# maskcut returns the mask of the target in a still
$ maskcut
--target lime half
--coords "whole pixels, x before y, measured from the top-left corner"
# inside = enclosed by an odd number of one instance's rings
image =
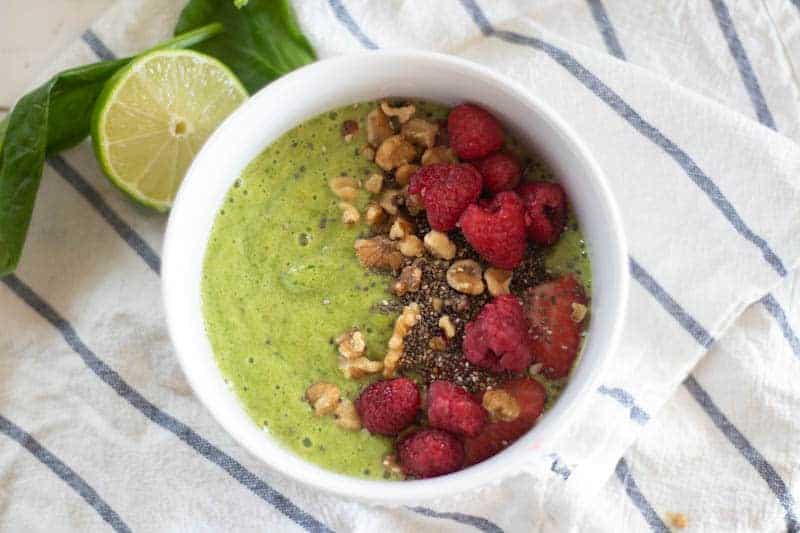
[[[95,106],[91,126],[94,151],[104,172],[114,184],[138,203],[163,211],[169,209],[179,186],[191,162],[209,136],[225,118],[247,98],[248,94],[238,79],[224,64],[209,56],[189,50],[159,50],[139,57],[117,73],[108,81]]]

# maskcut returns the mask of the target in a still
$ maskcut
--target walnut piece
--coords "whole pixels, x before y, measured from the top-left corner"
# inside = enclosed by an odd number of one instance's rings
[[[380,108],[387,117],[396,117],[401,124],[408,122],[414,114],[416,110],[414,105],[410,104],[403,106],[393,107],[388,101],[384,100],[380,103]]]
[[[375,149],[368,144],[361,147],[360,153],[362,157],[367,160],[373,161],[375,156]]]
[[[454,258],[456,253],[456,246],[449,238],[447,234],[436,230],[432,230],[424,236],[424,244],[429,253],[438,258],[446,260],[450,260]]]
[[[411,221],[404,217],[398,216],[393,223],[389,231],[389,238],[393,240],[400,240],[415,233],[415,226]]]
[[[409,292],[415,292],[419,290],[421,284],[422,274],[422,270],[418,267],[410,265],[403,268],[399,277],[392,285],[392,292],[398,296],[402,296]]]
[[[542,371],[544,367],[543,363],[539,362],[534,364],[529,367],[528,371],[529,375],[533,376],[538,375]]]
[[[433,164],[446,163],[454,163],[458,161],[454,153],[449,147],[441,146],[434,146],[436,147],[428,148],[423,154],[421,160],[422,165],[425,166]]]
[[[359,379],[367,375],[380,372],[383,368],[383,362],[371,360],[364,356],[354,359],[348,359],[343,357],[339,357],[338,366],[346,378],[351,379]]]
[[[354,247],[358,258],[361,264],[366,268],[372,268],[398,270],[404,261],[403,256],[397,248],[396,243],[385,237],[381,236],[377,236],[369,239],[359,239],[355,241]]]
[[[419,146],[426,148],[432,148],[435,144],[439,128],[437,124],[418,118],[413,118],[403,125],[401,129],[401,135],[410,142]]]
[[[377,194],[381,191],[383,183],[383,175],[378,173],[374,173],[365,181],[364,186],[366,190],[372,194]]]
[[[447,344],[445,339],[440,336],[435,336],[430,338],[428,345],[429,348],[434,351],[443,351],[447,348]]]
[[[490,267],[485,271],[484,276],[489,293],[493,296],[497,296],[511,293],[510,292],[510,288],[513,272],[494,267]]]
[[[419,305],[415,302],[404,307],[402,312],[395,322],[393,333],[388,343],[388,350],[384,358],[383,365],[383,373],[384,377],[389,378],[395,376],[398,364],[402,356],[404,347],[404,339],[411,329],[417,324],[421,317]]]
[[[360,184],[357,179],[347,176],[338,176],[333,178],[329,181],[329,185],[333,193],[342,200],[348,201],[352,201],[356,199],[358,195],[358,189],[360,188]]]
[[[402,254],[407,257],[421,257],[424,253],[424,248],[423,241],[415,235],[408,235],[400,241],[398,247]]]
[[[400,190],[394,189],[386,189],[381,196],[380,201],[381,207],[388,213],[392,215],[397,215],[399,205],[404,201]]]
[[[393,135],[393,131],[389,119],[380,108],[376,108],[369,113],[366,118],[366,122],[367,142],[373,147],[378,147],[386,139]]]
[[[351,204],[347,202],[340,202],[339,207],[342,212],[342,217],[341,219],[343,223],[348,225],[357,223],[360,219],[360,214],[356,208]]]
[[[357,328],[354,328],[340,335],[335,339],[340,355],[348,359],[356,359],[364,355],[366,348],[366,342],[364,336]]]
[[[391,474],[403,476],[403,471],[397,460],[397,458],[395,454],[390,453],[390,454],[385,455],[382,461],[382,464],[385,470]]]
[[[686,528],[689,524],[688,518],[683,513],[677,512],[678,513],[671,512],[667,512],[666,517],[668,521],[670,526],[677,529],[682,529]]]
[[[351,142],[357,133],[359,129],[358,123],[353,120],[347,120],[342,123],[341,132],[343,138],[345,142]]]
[[[434,310],[434,311],[439,312],[443,309],[444,302],[441,298],[437,297],[433,297],[431,300],[431,305]]]
[[[396,182],[401,185],[408,185],[410,181],[411,176],[419,169],[419,166],[415,164],[406,164],[397,168],[394,173]]]
[[[484,293],[484,283],[481,277],[482,271],[480,265],[474,260],[467,259],[454,262],[447,271],[446,278],[449,286],[459,292],[470,295],[478,295]]]
[[[388,171],[409,163],[413,161],[417,156],[416,149],[399,135],[394,135],[384,140],[377,149],[375,157],[375,163],[384,170]]]
[[[309,386],[305,393],[306,399],[312,407],[316,416],[325,416],[334,412],[340,400],[340,389],[334,384],[320,382]]]
[[[348,399],[341,399],[333,414],[334,418],[334,423],[338,426],[350,430],[361,430],[361,421],[353,403]]]
[[[579,323],[583,321],[586,316],[588,309],[585,305],[575,302],[573,302],[571,306],[572,310],[571,317],[574,322]]]
[[[489,390],[484,393],[482,404],[489,414],[492,421],[502,421],[509,422],[515,420],[520,414],[520,406],[514,397],[506,391],[498,389],[496,390]]]
[[[440,317],[438,322],[438,326],[443,330],[447,338],[454,338],[456,331],[455,327],[450,318],[449,315],[444,315]]]
[[[405,199],[405,204],[408,211],[412,216],[416,216],[424,210],[421,197],[415,194],[408,194]]]
[[[385,218],[385,213],[381,207],[378,204],[372,203],[367,206],[365,213],[365,219],[368,224],[373,226],[381,224]]]

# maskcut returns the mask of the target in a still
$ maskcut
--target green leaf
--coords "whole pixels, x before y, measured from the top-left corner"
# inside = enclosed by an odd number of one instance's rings
[[[104,61],[71,69],[58,74],[36,89],[21,98],[7,118],[0,125],[0,276],[13,272],[20,258],[40,182],[46,156],[81,142],[89,134],[89,124],[93,106],[106,81],[121,67],[128,63],[131,58]],[[221,24],[212,24],[161,43],[155,48],[183,48],[193,46],[221,32]]]
[[[211,22],[221,22],[225,28],[224,33],[199,45],[195,49],[218,58],[233,70],[251,94],[278,77],[315,60],[316,56],[311,46],[298,27],[287,0],[191,0],[181,13],[175,32],[183,32]]]

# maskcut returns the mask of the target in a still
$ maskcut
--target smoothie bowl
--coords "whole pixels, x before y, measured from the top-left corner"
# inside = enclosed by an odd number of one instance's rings
[[[255,94],[216,131],[195,159],[178,194],[169,223],[164,249],[163,288],[170,333],[189,383],[213,415],[246,448],[275,469],[311,485],[340,494],[383,503],[417,502],[496,481],[536,460],[595,386],[605,360],[613,353],[627,295],[627,258],[619,218],[600,171],[574,134],[552,112],[514,84],[468,62],[432,53],[378,52],[326,60],[296,71]]]

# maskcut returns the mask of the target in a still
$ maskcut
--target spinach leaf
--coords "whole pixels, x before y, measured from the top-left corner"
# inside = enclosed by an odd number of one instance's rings
[[[175,32],[183,32],[214,21],[222,23],[225,27],[224,33],[194,48],[200,51],[216,57],[233,70],[251,94],[278,77],[315,60],[316,56],[311,46],[298,27],[287,0],[251,0],[244,2],[240,0],[191,0],[182,11]]]
[[[71,69],[58,74],[38,88],[22,97],[7,118],[0,125],[0,277],[15,270],[21,254],[40,182],[46,156],[81,142],[89,133],[92,108],[106,81],[120,68],[128,63],[131,58],[104,61]],[[184,48],[193,46],[221,32],[222,25],[212,24],[164,42],[155,48]]]

